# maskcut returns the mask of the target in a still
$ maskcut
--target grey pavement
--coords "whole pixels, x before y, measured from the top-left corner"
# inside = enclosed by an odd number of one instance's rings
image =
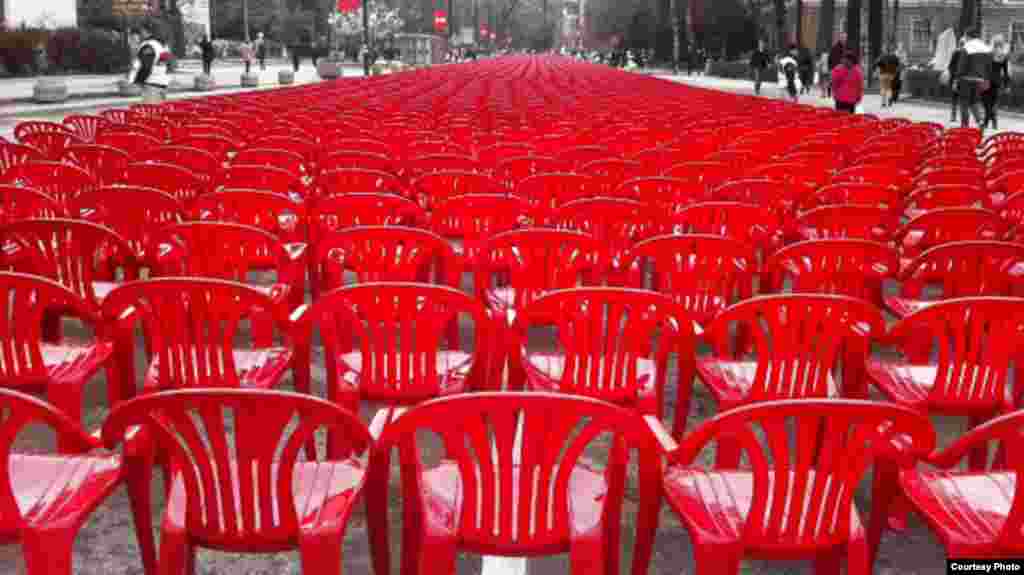
[[[876,115],[881,118],[894,118],[901,117],[920,122],[935,122],[948,127],[960,126],[959,122],[950,122],[950,107],[948,103],[918,100],[902,100],[892,107],[882,108],[880,95],[868,94],[862,104],[864,112]],[[754,95],[754,90],[752,81],[704,76],[694,76],[663,74],[658,74],[657,77],[693,86],[716,89],[734,93]],[[999,130],[988,130],[986,134],[1010,131],[1024,132],[1024,116],[1016,113],[1002,112],[999,117]],[[799,102],[805,104],[823,107],[835,106],[832,100],[818,97],[816,88],[813,94],[801,96]],[[764,84],[762,88],[762,97],[771,98],[783,98],[781,90],[775,84]]]

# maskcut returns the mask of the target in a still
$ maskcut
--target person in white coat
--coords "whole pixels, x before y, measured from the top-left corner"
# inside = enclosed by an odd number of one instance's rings
[[[139,66],[134,79],[134,83],[157,92],[162,95],[169,83],[169,78],[167,67],[170,60],[170,53],[157,35],[150,33],[148,37],[139,48],[137,56]]]

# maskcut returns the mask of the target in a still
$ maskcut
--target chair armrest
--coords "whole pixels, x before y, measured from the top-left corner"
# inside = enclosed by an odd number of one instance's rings
[[[669,455],[678,449],[678,444],[665,427],[664,427],[659,419],[650,415],[643,417],[645,423],[658,443],[661,449],[663,455]]]

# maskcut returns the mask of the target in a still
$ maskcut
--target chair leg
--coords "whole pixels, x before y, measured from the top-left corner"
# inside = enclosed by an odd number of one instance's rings
[[[695,564],[695,575],[734,575],[739,573],[740,566],[742,559],[742,547],[734,545],[697,544],[695,541],[692,546]]]
[[[575,541],[571,543],[569,556],[570,560],[570,567],[569,574],[574,575],[606,575],[612,572],[606,558],[606,548],[610,551],[610,545],[599,537],[595,537],[582,541]]]
[[[126,486],[128,490],[130,503],[136,532],[137,543],[139,547],[145,575],[156,575],[157,571],[156,549],[153,532],[151,497],[153,461],[148,458],[131,457],[125,459]]]
[[[307,534],[301,535],[299,539],[300,563],[304,574],[342,575],[342,561],[344,533],[327,532],[315,535]]]
[[[813,563],[815,575],[840,575],[840,571],[842,556],[842,547],[836,546],[826,552],[822,552],[816,556]]]
[[[988,458],[988,447],[984,444],[969,451],[968,458],[968,466],[971,471],[982,471],[987,468]],[[968,430],[972,430],[986,421],[987,417],[977,416],[970,416],[968,423]]]
[[[188,540],[187,535],[184,531],[164,529],[161,534],[160,547],[159,575],[193,575],[195,571],[195,550]]]
[[[46,399],[65,414],[73,421],[82,424],[82,406],[84,382],[71,383],[64,381],[62,382],[51,382],[46,388]],[[68,453],[70,448],[65,441],[61,441],[58,437],[57,448],[60,453]]]
[[[374,574],[387,575],[391,573],[389,538],[388,503],[388,495],[390,464],[390,456],[386,454],[374,460],[370,468],[370,475],[365,485],[366,492],[365,499],[367,518],[367,526]]]
[[[846,547],[847,555],[847,575],[871,575],[872,569],[874,558],[874,550],[870,549],[867,541],[862,532],[852,537],[848,542]]]
[[[23,534],[21,542],[26,571],[26,575],[72,575],[72,548],[77,529],[66,529],[26,530]]]

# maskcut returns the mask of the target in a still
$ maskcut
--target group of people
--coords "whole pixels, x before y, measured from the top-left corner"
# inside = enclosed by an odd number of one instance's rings
[[[819,83],[822,97],[833,97],[837,110],[854,113],[863,98],[865,77],[856,52],[847,48],[844,33],[829,52],[822,54],[817,61]],[[764,82],[768,80],[768,74],[773,60],[778,70],[778,80],[785,88],[787,94],[792,101],[797,102],[800,95],[810,93],[815,83],[815,59],[809,50],[794,45],[774,59],[766,48],[766,44],[762,39],[750,60],[755,91],[759,95]],[[885,68],[890,92],[888,103],[894,101],[897,93],[892,88],[899,73],[899,57],[893,56],[897,63],[895,69]],[[887,59],[885,64],[889,65],[893,59]]]
[[[968,30],[958,42],[958,48],[953,54],[948,67],[942,74],[941,81],[951,87],[952,93],[951,122],[956,122],[958,113],[961,126],[969,128],[972,115],[977,126],[983,130],[989,128],[998,129],[998,102],[1002,93],[1010,88],[1008,59],[1009,51],[1005,39],[1000,35],[993,37],[991,46],[980,38],[980,30],[973,28]]]

